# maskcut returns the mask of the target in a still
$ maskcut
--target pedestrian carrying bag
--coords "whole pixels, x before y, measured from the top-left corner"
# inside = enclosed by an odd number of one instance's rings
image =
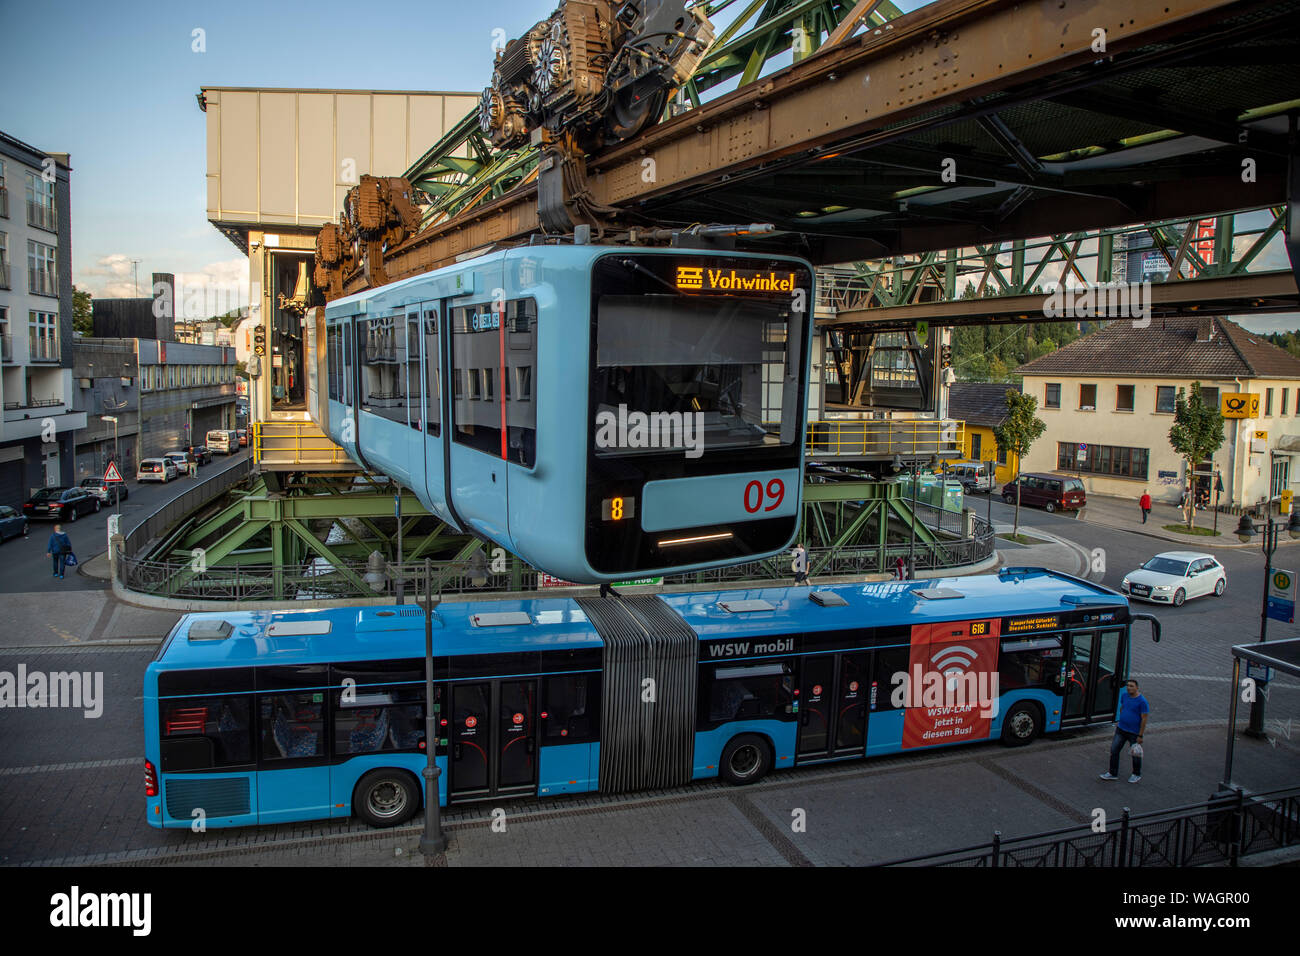
[[[1134,757],[1143,757],[1143,748],[1141,744],[1134,743],[1131,748],[1131,755]]]

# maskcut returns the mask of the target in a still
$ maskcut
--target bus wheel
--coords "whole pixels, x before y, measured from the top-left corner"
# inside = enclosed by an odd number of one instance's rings
[[[354,791],[353,809],[355,814],[372,827],[384,828],[399,825],[415,813],[420,805],[418,788],[410,776],[403,771],[391,769],[382,769],[367,773],[359,781]]]
[[[1039,708],[1032,703],[1022,702],[1012,707],[1003,723],[1001,738],[1003,743],[1009,746],[1022,746],[1028,744],[1041,732],[1041,718]]]
[[[720,761],[720,776],[729,783],[736,785],[750,784],[762,778],[770,769],[772,761],[771,752],[766,741],[762,737],[752,734],[745,734],[733,738],[724,750]]]

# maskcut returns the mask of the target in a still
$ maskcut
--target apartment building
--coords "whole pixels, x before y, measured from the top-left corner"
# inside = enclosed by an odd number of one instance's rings
[[[1214,495],[1217,479],[1222,481],[1221,504],[1247,507],[1278,498],[1284,489],[1294,489],[1292,459],[1300,453],[1300,359],[1220,316],[1159,318],[1143,329],[1121,320],[1018,368],[1024,391],[1038,398],[1038,414],[1048,427],[1024,459],[1023,470],[1080,476],[1088,492],[1137,498],[1147,489],[1155,500],[1177,503],[1187,485]],[[1190,469],[1168,443],[1179,389],[1189,393],[1193,382],[1199,382],[1205,399],[1222,407],[1226,395],[1245,395],[1250,417],[1226,419],[1224,443],[1212,458]]]
[[[74,475],[73,439],[75,430],[86,426],[86,413],[73,410],[71,345],[73,337],[72,314],[70,196],[70,160],[66,154],[48,153],[0,131],[0,401],[4,406],[0,425],[0,504],[19,505],[35,488],[71,483]]]

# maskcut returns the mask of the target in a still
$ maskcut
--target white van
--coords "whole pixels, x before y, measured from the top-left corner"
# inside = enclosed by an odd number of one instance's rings
[[[949,477],[960,482],[968,494],[977,492],[982,493],[991,492],[995,486],[995,465],[988,462],[960,461],[948,465],[946,472]]]
[[[236,432],[229,430],[213,430],[206,433],[206,443],[211,453],[231,454],[238,449],[238,440]]]

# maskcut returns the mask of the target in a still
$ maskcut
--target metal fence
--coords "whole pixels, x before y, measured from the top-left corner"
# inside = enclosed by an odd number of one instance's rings
[[[224,493],[248,477],[252,469],[252,459],[245,459],[222,472],[199,481],[138,525],[125,535],[124,555],[118,564],[147,564],[151,562],[136,562],[132,557],[174,525],[192,515],[200,508]],[[124,576],[122,584],[132,587]],[[147,571],[142,580],[148,579]],[[134,590],[148,590],[133,587]]]
[[[332,567],[319,558],[306,566],[278,567],[270,564],[206,567],[192,560],[151,561],[130,556],[180,519],[202,505],[235,483],[234,478],[223,486],[205,484],[191,490],[128,535],[127,554],[118,558],[119,580],[126,589],[172,598],[223,601],[356,599],[370,597],[397,597],[399,582],[407,597],[423,586],[424,562],[384,563],[377,573],[366,561],[347,561]],[[925,525],[940,535],[942,541],[931,551],[918,541],[912,552],[917,569],[934,569],[973,564],[992,555],[995,539],[989,524],[971,514],[972,537],[959,537],[967,520],[962,513],[946,511],[918,503],[915,509]],[[434,591],[441,594],[545,590],[542,582],[562,584],[527,566],[494,573],[481,555],[469,561],[433,562]],[[862,575],[892,571],[897,558],[910,556],[907,542],[879,546],[810,549],[808,557],[813,578]],[[781,555],[765,560],[664,577],[665,585],[725,585],[748,581],[779,581],[791,577],[789,556]],[[185,500],[195,494],[203,500]]]
[[[1007,840],[995,831],[993,842],[951,851],[890,861],[883,866],[1004,867],[1184,867],[1210,865],[1236,865],[1240,857],[1300,845],[1300,787],[1250,795],[1237,787],[1231,794],[1213,798],[1203,803],[1133,815],[1125,808],[1118,823],[1099,833],[1086,826],[1060,830]]]

